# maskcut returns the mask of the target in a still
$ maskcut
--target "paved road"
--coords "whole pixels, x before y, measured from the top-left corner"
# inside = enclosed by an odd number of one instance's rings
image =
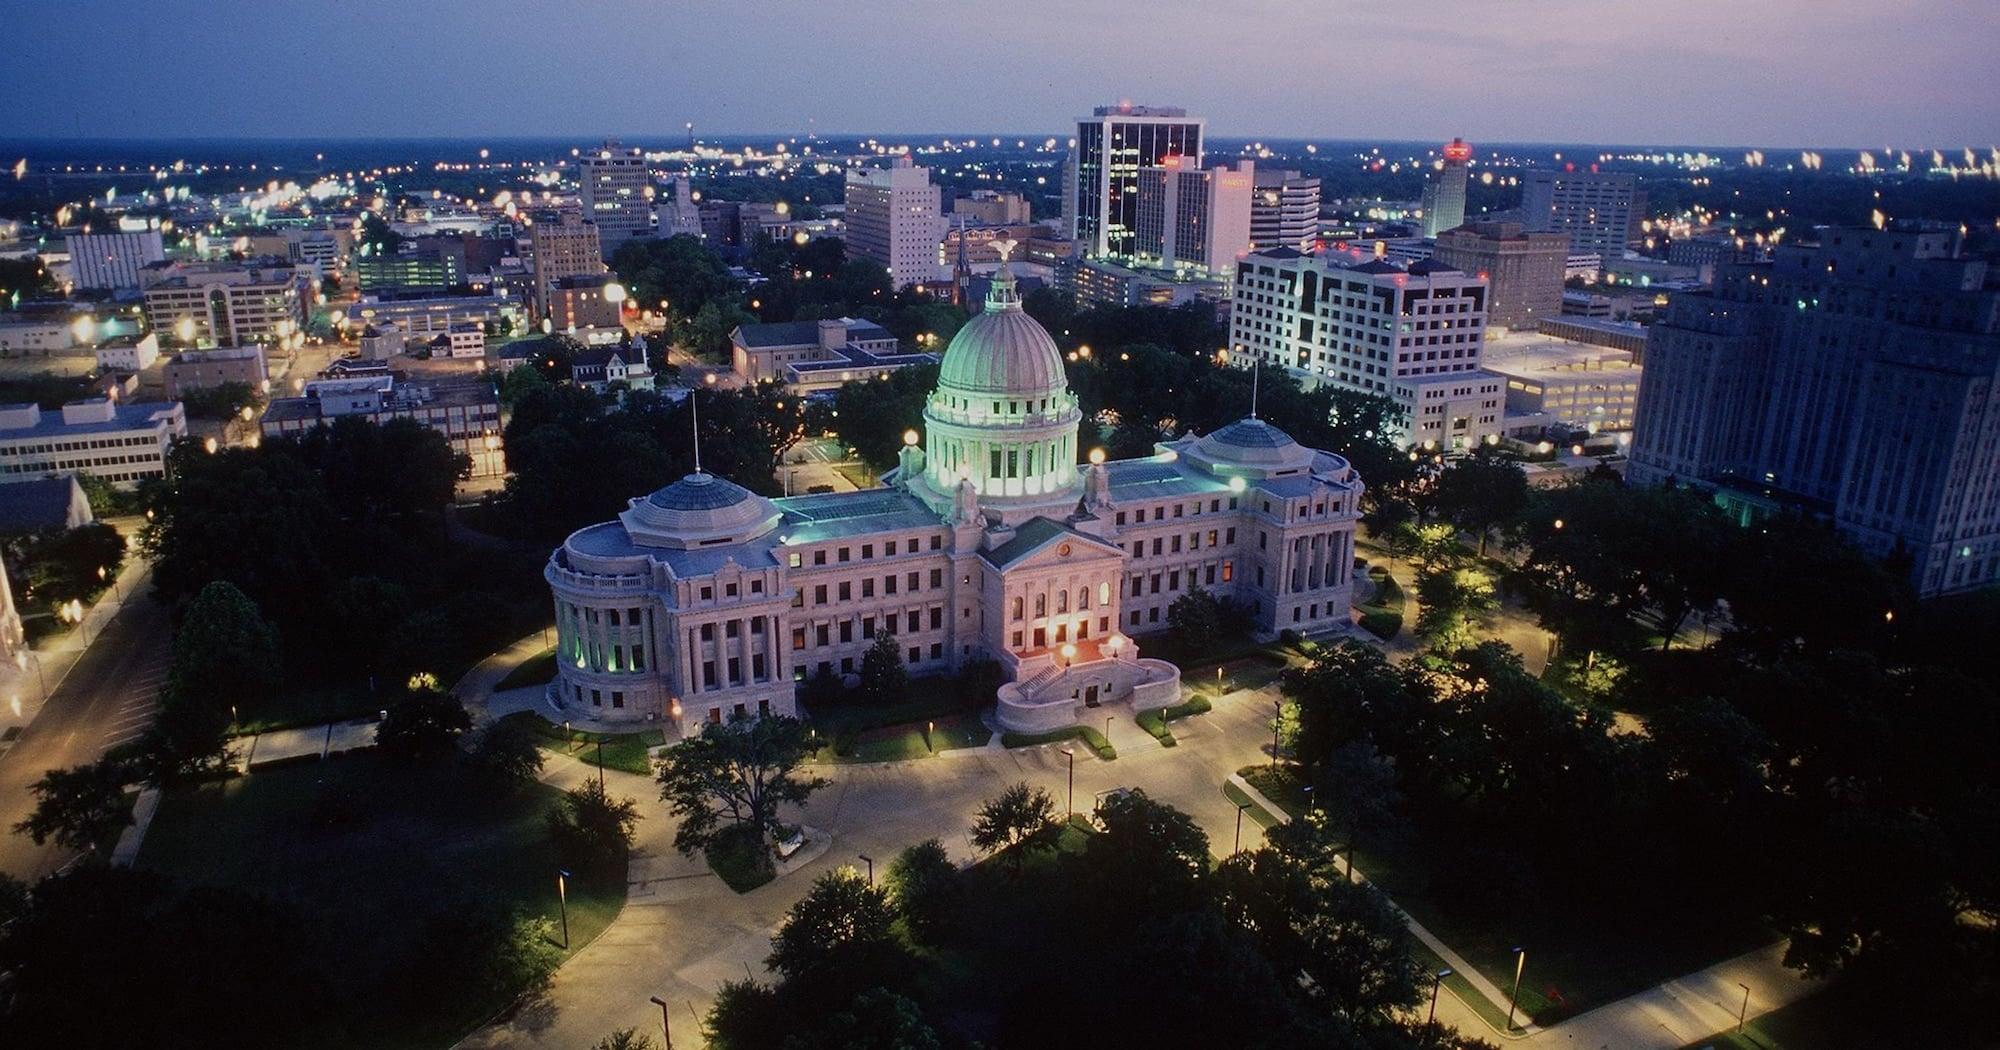
[[[167,611],[146,595],[150,582],[149,572],[126,575],[123,592],[131,598],[102,627],[59,684],[52,681],[49,701],[0,759],[0,872],[31,881],[58,868],[70,854],[51,845],[38,848],[27,836],[13,833],[12,826],[32,813],[34,800],[29,787],[48,770],[92,762],[111,745],[136,738],[150,723],[169,657],[171,626]]]

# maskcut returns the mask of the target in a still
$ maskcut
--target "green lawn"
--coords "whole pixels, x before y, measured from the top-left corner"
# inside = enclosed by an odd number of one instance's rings
[[[1429,895],[1430,872],[1414,837],[1391,845],[1363,843],[1354,855],[1357,867],[1417,920],[1504,990],[1512,987],[1515,945],[1529,949],[1520,995],[1521,1012],[1545,1025],[1772,942],[1776,937],[1754,920],[1713,913],[1677,916],[1635,909],[1628,924],[1613,923],[1603,916],[1564,915],[1559,908],[1544,909],[1538,914],[1505,914],[1446,907]],[[1305,796],[1293,767],[1260,764],[1239,769],[1238,774],[1290,814],[1303,811]]]
[[[705,852],[705,858],[712,869],[723,882],[740,895],[774,880],[775,873],[767,845],[760,843],[742,827],[725,830],[716,843]]]
[[[604,767],[644,776],[653,775],[651,749],[665,744],[664,731],[656,728],[616,734],[596,733],[579,730],[566,733],[562,726],[552,723],[535,712],[522,711],[506,715],[502,721],[524,725],[537,736],[546,751],[570,755],[587,764],[597,765],[601,763]]]
[[[849,750],[845,752],[834,751],[831,761],[858,763],[898,761],[931,757],[938,752],[955,748],[982,747],[990,741],[992,733],[976,715],[957,715],[923,723],[905,724],[861,731],[853,737]]]
[[[1113,760],[1118,756],[1116,751],[1101,732],[1092,727],[1078,725],[1039,734],[1032,734],[1008,732],[1002,734],[1003,747],[1012,748],[1034,746],[1080,739],[1103,760]]]
[[[937,722],[941,736],[947,723],[964,718],[976,723],[979,711],[991,701],[991,696],[976,696],[961,687],[958,679],[947,675],[911,679],[905,700],[891,704],[870,704],[851,693],[832,703],[805,703],[801,705],[817,736],[830,741],[835,754],[843,759],[863,761],[887,761],[924,753],[922,735],[927,723]],[[891,757],[857,757],[857,752],[865,739],[879,741],[886,738],[904,740],[899,744],[871,744],[875,754]],[[909,752],[906,734],[915,732],[919,752]],[[960,739],[972,739],[974,730],[964,727]],[[954,744],[949,746],[976,746],[972,744]],[[887,735],[876,731],[891,730]]]
[[[545,684],[553,680],[556,673],[555,654],[552,648],[542,651],[524,661],[508,672],[494,687],[497,692],[534,685]]]
[[[489,906],[553,918],[557,915],[555,876],[560,864],[545,830],[544,815],[560,792],[540,783],[513,793],[498,793],[456,758],[425,767],[398,765],[371,750],[259,772],[241,778],[172,791],[163,800],[138,862],[192,884],[234,885],[286,898],[322,920],[332,947],[327,963],[362,988],[390,982],[432,917]],[[439,1047],[448,1045],[507,1005],[512,992],[466,990],[462,999],[427,1002],[419,1014],[398,1020],[386,1016],[375,995],[335,996],[321,1046]],[[572,952],[587,944],[605,928],[623,906],[623,874],[569,882],[568,905]]]

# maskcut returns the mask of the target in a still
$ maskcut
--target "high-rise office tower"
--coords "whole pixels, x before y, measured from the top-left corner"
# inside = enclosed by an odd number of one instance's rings
[[[1248,255],[1237,264],[1230,318],[1230,352],[1287,369],[1308,386],[1326,385],[1385,396],[1402,408],[1406,441],[1438,448],[1463,448],[1496,439],[1502,425],[1504,393],[1501,379],[1483,369],[1487,280],[1426,258],[1401,266],[1380,256],[1332,251],[1309,255],[1283,247]]]
[[[1257,170],[1251,206],[1251,242],[1258,251],[1282,246],[1309,252],[1317,240],[1321,192],[1320,179],[1302,176],[1298,171],[1272,170]]]
[[[1924,596],[1988,586],[2000,579],[2000,294],[1986,260],[1964,257],[1957,231],[1822,227],[1816,244],[1781,244],[1768,261],[1722,262],[1711,290],[1676,294],[1648,335],[1628,476],[1640,484],[1676,480],[1709,486],[1744,518],[1787,501],[1821,511],[1864,550],[1884,556],[1900,551],[1909,558],[1912,580]]]
[[[876,260],[886,267],[895,288],[938,278],[938,251],[945,229],[939,188],[931,183],[929,168],[915,166],[908,156],[898,156],[888,168],[855,167],[847,171],[845,189],[847,248],[855,255]]]
[[[1596,254],[1609,261],[1620,258],[1644,209],[1644,198],[1638,189],[1636,175],[1595,171],[1594,164],[1590,170],[1574,171],[1530,170],[1523,181],[1523,224],[1530,231],[1557,231],[1569,234],[1573,254]]]
[[[617,140],[607,139],[601,148],[583,151],[579,159],[580,194],[585,217],[596,225],[603,259],[607,259],[628,240],[652,235],[654,190],[641,150],[624,148]]]
[[[1527,232],[1517,223],[1474,222],[1439,232],[1432,258],[1462,271],[1488,278],[1487,324],[1528,330],[1540,319],[1559,317],[1568,252],[1568,237],[1556,232]]]
[[[550,303],[550,294],[557,281],[568,277],[594,275],[604,271],[603,256],[598,228],[573,213],[542,212],[532,216],[529,229],[534,277],[532,311],[537,319],[547,315]]]
[[[1082,252],[1086,257],[1131,256],[1137,216],[1137,176],[1141,168],[1157,167],[1169,156],[1185,157],[1197,167],[1201,166],[1205,119],[1188,117],[1181,108],[1122,105],[1095,108],[1092,116],[1078,119],[1076,142],[1066,169],[1065,208],[1071,239],[1082,242]]]
[[[1467,186],[1472,148],[1459,137],[1444,146],[1441,166],[1426,185],[1423,196],[1423,232],[1426,237],[1436,237],[1442,232],[1462,225],[1465,220]]]
[[[1240,159],[1234,167],[1200,168],[1187,158],[1170,155],[1161,165],[1140,169],[1137,179],[1138,209],[1135,217],[1133,261],[1141,264],[1209,276],[1232,275],[1238,257],[1250,249],[1251,204],[1255,174],[1253,161]]]
[[[142,231],[74,233],[66,236],[66,246],[70,256],[76,289],[119,290],[138,289],[142,286],[141,271],[146,265],[165,260],[162,234],[157,228]]]

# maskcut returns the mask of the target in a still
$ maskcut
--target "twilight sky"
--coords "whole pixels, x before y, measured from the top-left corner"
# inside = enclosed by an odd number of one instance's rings
[[[226,0],[0,0],[0,136],[187,137],[603,136],[677,133],[686,119],[705,132],[802,132],[811,117],[822,132],[1006,131],[1055,135],[1091,106],[1126,98],[1206,115],[1214,136],[1437,139],[1772,146],[1984,146],[2000,138],[2000,2],[1985,0],[1434,0],[1399,5],[1300,0]]]

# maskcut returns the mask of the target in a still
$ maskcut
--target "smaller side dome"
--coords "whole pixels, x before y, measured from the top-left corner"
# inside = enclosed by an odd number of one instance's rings
[[[721,541],[741,542],[764,534],[774,527],[781,515],[775,504],[726,479],[696,471],[644,497],[634,499],[619,519],[636,545],[686,549]]]
[[[1199,439],[1190,451],[1191,457],[1212,472],[1261,476],[1309,468],[1315,454],[1282,430],[1255,417],[1237,420]]]

